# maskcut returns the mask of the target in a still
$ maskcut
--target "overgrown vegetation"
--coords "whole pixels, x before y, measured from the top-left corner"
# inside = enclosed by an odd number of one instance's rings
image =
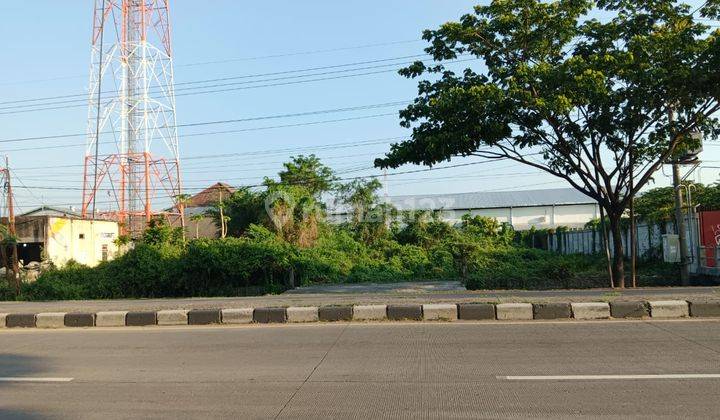
[[[204,296],[230,296],[279,292],[289,287],[317,283],[389,282],[411,280],[462,280],[469,289],[525,288],[530,289],[598,287],[607,286],[602,257],[593,256],[564,255],[533,248],[534,232],[521,233],[491,218],[466,215],[456,227],[441,220],[436,212],[400,212],[388,205],[379,203],[378,191],[381,186],[376,180],[357,180],[339,186],[332,171],[314,158],[299,156],[285,166],[285,172],[296,174],[284,181],[267,180],[265,189],[241,189],[223,201],[223,217],[228,218],[228,238],[184,240],[181,229],[168,226],[160,219],[154,220],[125,255],[92,268],[71,262],[64,267],[44,272],[36,282],[23,285],[21,298],[33,300],[139,298]],[[327,222],[321,196],[332,192],[349,213],[346,222],[333,224]],[[673,275],[655,275],[641,277],[641,284],[656,284]],[[4,285],[0,290],[0,299],[9,299],[15,294]],[[219,210],[210,213],[219,226]]]

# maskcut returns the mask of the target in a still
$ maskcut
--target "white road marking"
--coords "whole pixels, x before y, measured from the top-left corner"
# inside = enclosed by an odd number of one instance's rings
[[[579,380],[638,380],[669,379],[720,379],[720,374],[637,374],[635,375],[558,375],[536,376],[498,376],[495,378],[500,379],[514,381],[556,381]]]
[[[46,378],[38,377],[0,377],[0,382],[50,382],[54,383],[61,382],[70,382],[75,378],[53,377],[44,377]]]

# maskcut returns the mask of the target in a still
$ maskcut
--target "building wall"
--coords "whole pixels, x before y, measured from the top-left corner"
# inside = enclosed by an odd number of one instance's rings
[[[190,220],[186,220],[186,224],[185,231],[186,237],[192,239],[196,238],[196,233],[198,238],[206,238],[215,239],[220,237],[219,227],[215,223],[213,218],[205,217],[198,221]]]
[[[517,230],[527,230],[533,227],[537,229],[550,228],[560,226],[564,226],[572,228],[582,228],[589,221],[599,217],[596,204],[582,204],[580,205],[538,206],[530,207],[477,209],[469,210],[444,210],[440,211],[442,219],[452,224],[460,223],[464,215],[469,213],[473,216],[478,216],[494,218],[501,223],[510,223]],[[328,216],[328,220],[332,223],[340,223],[348,220],[349,216],[337,214]]]
[[[47,219],[42,217],[23,217],[21,216],[16,218],[16,233],[19,243],[37,243],[44,242],[45,238],[46,226]]]
[[[71,219],[51,217],[47,219],[46,232],[46,252],[49,259],[57,266],[63,266],[71,259],[89,266],[95,266],[105,259],[110,260],[118,254],[118,248],[114,242],[119,234],[118,223],[110,221]]]

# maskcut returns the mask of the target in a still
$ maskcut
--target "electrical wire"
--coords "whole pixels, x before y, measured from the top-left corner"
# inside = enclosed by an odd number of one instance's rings
[[[358,106],[292,113],[233,119],[209,121],[203,121],[194,123],[176,124],[167,125],[160,128],[185,128],[212,125],[226,124],[246,122],[254,122],[268,120],[309,116],[323,115],[335,113],[339,113],[395,107],[409,104],[411,101],[395,101],[383,103]],[[84,137],[88,133],[70,133],[66,134],[60,134],[40,136],[4,139],[0,139],[0,143],[24,142],[31,141],[56,139],[63,138]],[[100,134],[118,134],[126,130],[113,130],[101,132]],[[195,133],[184,136],[202,135],[207,133]]]

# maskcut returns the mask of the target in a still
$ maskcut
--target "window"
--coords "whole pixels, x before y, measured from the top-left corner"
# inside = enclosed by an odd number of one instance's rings
[[[101,248],[102,257],[102,261],[107,261],[108,259],[108,245],[104,244]]]
[[[79,233],[79,239],[83,239],[85,238],[85,234],[81,233],[80,235]]]

